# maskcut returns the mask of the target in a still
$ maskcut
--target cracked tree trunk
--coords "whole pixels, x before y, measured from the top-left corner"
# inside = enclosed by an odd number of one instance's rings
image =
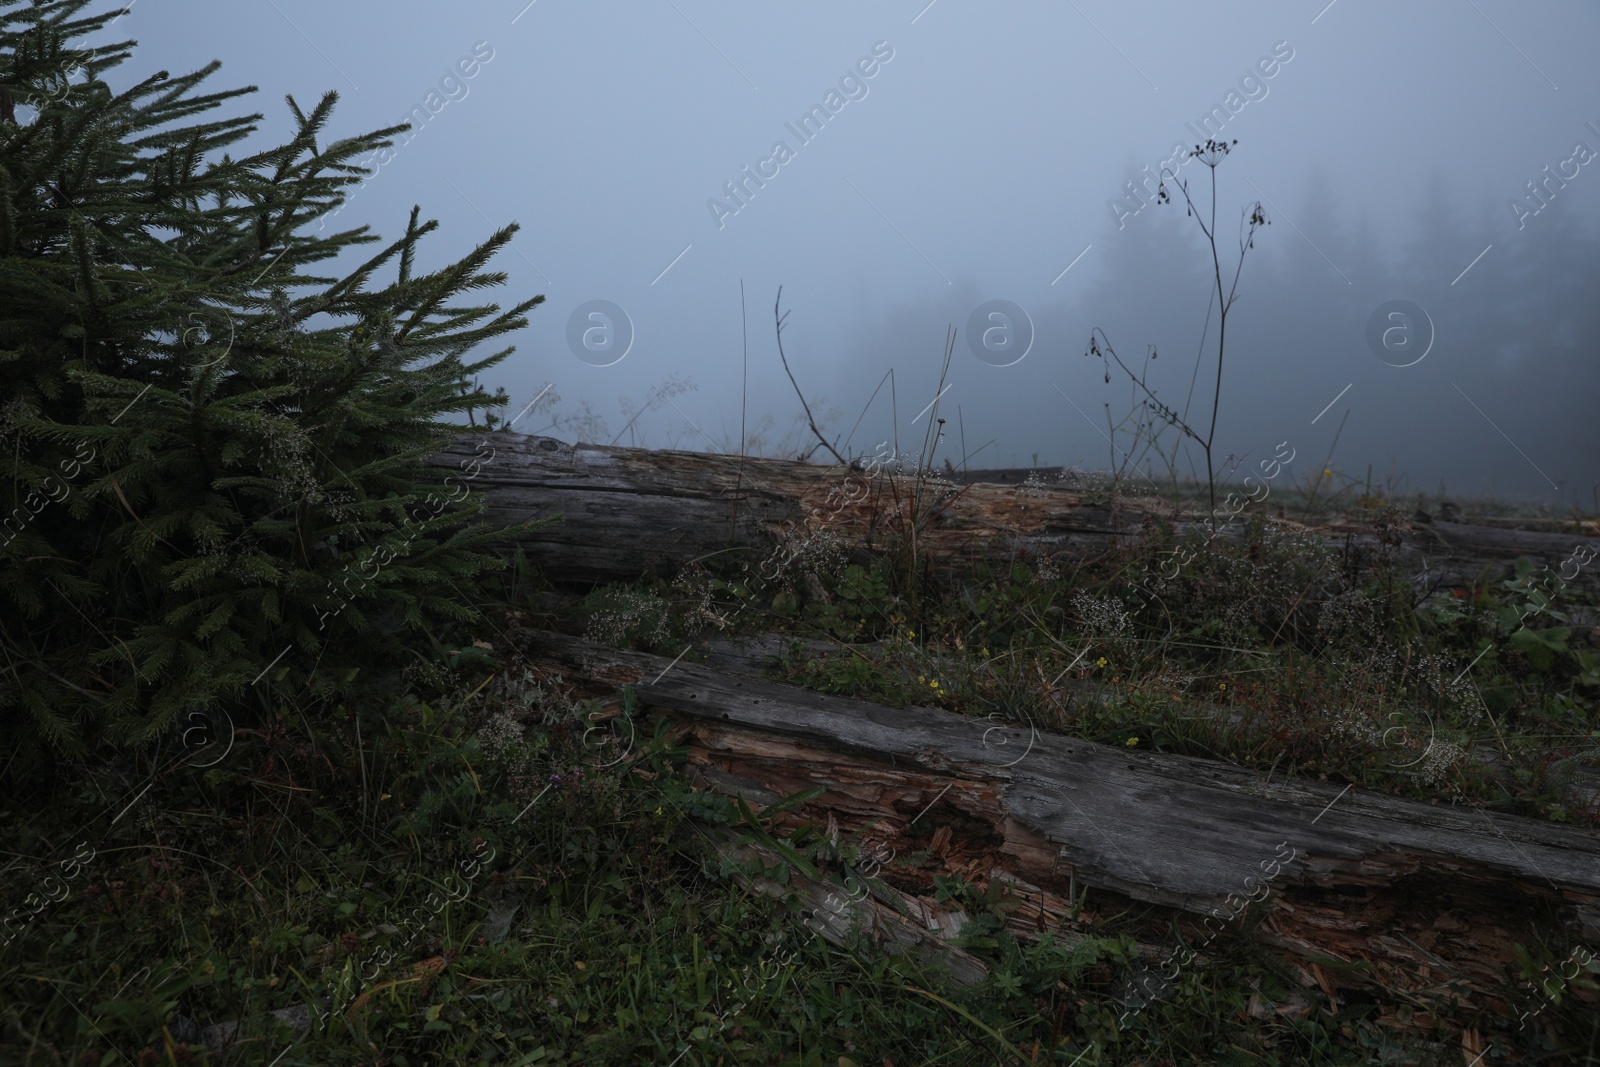
[[[793,461],[564,443],[550,438],[500,432],[464,435],[429,463],[458,469],[456,477],[488,494],[488,521],[504,524],[561,514],[564,521],[544,527],[522,542],[528,556],[554,583],[571,586],[637,579],[647,568],[667,576],[691,560],[766,553],[787,540],[826,526],[852,546],[879,544],[898,526],[918,483],[913,471],[892,476]],[[981,561],[992,563],[1053,557],[1069,563],[1094,557],[1134,542],[1167,521],[1179,534],[1208,528],[1199,516],[1174,514],[1171,502],[1128,497],[1114,507],[1067,484],[974,483],[963,486],[941,479],[922,486],[918,547],[935,571],[952,574]],[[1549,575],[1600,589],[1600,566],[1562,566],[1578,545],[1600,555],[1600,537],[1435,522],[1380,529],[1340,521],[1306,528],[1359,563],[1388,551],[1400,560],[1421,588],[1463,586],[1504,574],[1513,560],[1525,556],[1550,569]],[[1262,510],[1296,526],[1281,508],[1282,494],[1242,511],[1240,521]],[[460,474],[476,459],[477,474]],[[1238,522],[1222,536],[1238,536]]]
[[[1515,944],[1600,942],[1600,832],[1462,807],[1438,806],[1332,784],[1265,780],[1250,770],[1188,757],[1118,749],[926,708],[897,709],[805,691],[736,673],[540,633],[524,651],[542,668],[599,688],[634,684],[645,714],[665,717],[701,783],[760,807],[817,785],[823,793],[782,819],[823,824],[897,855],[878,872],[887,893],[872,895],[907,927],[956,932],[970,918],[934,901],[934,874],[1009,886],[1006,922],[1019,934],[1082,937],[1093,919],[1138,904],[1154,906],[1144,952],[1169,971],[1190,965],[1177,944],[1159,950],[1174,919],[1200,953],[1218,937],[1249,936],[1278,953],[1311,989],[1360,988],[1442,1003],[1445,1016],[1467,1023],[1484,1012],[1514,1017],[1505,975],[1516,973]],[[953,968],[970,978],[973,965],[962,957]]]

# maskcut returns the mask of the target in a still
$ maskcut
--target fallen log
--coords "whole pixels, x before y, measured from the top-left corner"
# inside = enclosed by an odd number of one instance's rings
[[[826,527],[854,547],[880,545],[907,520],[913,491],[920,491],[918,549],[938,572],[959,571],[980,562],[1004,564],[1017,559],[1087,560],[1151,534],[1159,519],[1180,535],[1209,530],[1203,519],[1155,498],[1101,499],[1063,481],[958,484],[947,480],[790,461],[566,443],[551,438],[498,432],[462,436],[429,463],[466,471],[476,461],[470,484],[487,492],[488,520],[505,525],[560,514],[563,520],[534,532],[521,545],[552,582],[568,586],[635,580],[647,569],[668,576],[687,562],[725,555],[733,550],[759,556],[790,540]],[[1281,521],[1313,532],[1357,561],[1393,553],[1423,588],[1461,586],[1503,575],[1516,558],[1529,557],[1566,581],[1600,590],[1600,567],[1571,562],[1575,548],[1600,556],[1600,538],[1443,522],[1415,522],[1380,528],[1342,520],[1306,527],[1269,498],[1260,505]],[[1253,511],[1247,508],[1220,535],[1236,538]]]
[[[542,668],[601,687],[633,684],[646,714],[667,716],[703,783],[763,805],[819,785],[822,793],[785,817],[826,823],[920,857],[919,864],[886,866],[883,876],[905,895],[926,897],[935,872],[972,881],[1006,880],[1030,908],[1025,925],[1036,930],[1082,931],[1080,921],[1139,902],[1178,919],[1190,945],[1204,946],[1227,931],[1244,931],[1291,962],[1308,986],[1377,989],[1407,998],[1434,997],[1449,1018],[1516,1014],[1506,995],[1518,944],[1600,943],[1600,832],[1462,807],[1432,805],[1321,782],[1265,780],[1255,772],[1203,759],[1113,748],[926,708],[897,709],[797,689],[757,678],[541,633],[523,651]],[[1188,962],[1179,952],[1163,961],[1168,967]],[[916,836],[917,822],[932,830],[931,839]]]

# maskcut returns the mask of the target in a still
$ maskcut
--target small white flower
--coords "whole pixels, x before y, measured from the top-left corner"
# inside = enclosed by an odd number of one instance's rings
[[[1091,597],[1085,594],[1079,594],[1073,598],[1073,607],[1086,629],[1093,635],[1111,637],[1123,635],[1131,628],[1131,620],[1125,607],[1120,600],[1107,597]]]

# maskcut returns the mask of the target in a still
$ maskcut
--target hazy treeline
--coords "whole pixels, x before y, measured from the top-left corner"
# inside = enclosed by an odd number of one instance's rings
[[[1442,177],[1415,193],[1408,228],[1381,232],[1344,206],[1333,178],[1317,173],[1299,195],[1265,207],[1272,224],[1247,254],[1230,323],[1219,431],[1219,452],[1266,456],[1283,439],[1293,443],[1300,472],[1322,462],[1346,409],[1351,411],[1332,466],[1350,473],[1405,476],[1404,491],[1483,493],[1555,501],[1557,481],[1563,501],[1590,505],[1600,454],[1600,243],[1579,199],[1566,189],[1539,214],[1518,220],[1504,202],[1465,207],[1446,192]],[[1092,326],[1103,327],[1123,357],[1137,367],[1152,343],[1158,352],[1148,380],[1164,400],[1183,411],[1193,383],[1192,417],[1207,409],[1215,370],[1216,318],[1211,318],[1198,378],[1195,373],[1211,282],[1210,250],[1180,200],[1107,226],[1061,296],[1040,305],[1016,298],[1032,317],[1036,342],[1026,359],[1012,367],[985,367],[961,344],[952,389],[941,404],[954,432],[958,404],[969,451],[997,439],[979,458],[986,466],[1039,461],[1105,468],[1115,457],[1105,439],[1107,403],[1115,424],[1130,411],[1135,391],[1117,375],[1106,385],[1101,361],[1082,358]],[[907,425],[929,398],[945,324],[964,327],[971,308],[998,295],[958,276],[954,284],[871,313],[850,334],[849,383],[829,382],[828,394],[850,409],[846,431],[877,378],[891,365],[897,367],[902,443],[922,441],[921,428]],[[1392,299],[1412,300],[1426,311],[1435,330],[1431,351],[1417,364],[1399,368],[1379,359],[1366,343],[1368,320],[1378,306]],[[1225,283],[1237,262],[1240,209],[1256,198],[1239,159],[1219,167],[1218,228]],[[889,428],[886,390],[857,434],[856,444]],[[1198,200],[1210,196],[1204,175],[1184,169]],[[939,452],[960,459],[960,446],[947,437]]]

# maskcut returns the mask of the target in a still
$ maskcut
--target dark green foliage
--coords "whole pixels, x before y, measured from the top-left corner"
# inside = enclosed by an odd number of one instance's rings
[[[91,52],[73,43],[118,13],[79,17],[88,0],[0,4],[0,384],[0,656],[0,740],[36,751],[81,752],[99,743],[128,749],[158,738],[189,715],[220,708],[237,717],[277,685],[329,696],[414,664],[436,680],[439,626],[476,620],[481,579],[501,563],[485,546],[515,533],[472,522],[484,505],[466,483],[482,468],[450,473],[421,463],[460,429],[442,418],[494,402],[469,382],[512,350],[468,361],[476,346],[523,326],[542,295],[509,307],[460,300],[506,280],[485,266],[517,230],[504,227],[460,261],[429,273],[418,266],[422,239],[437,226],[414,209],[401,237],[340,278],[316,270],[351,247],[379,242],[366,228],[322,232],[317,225],[367,173],[361,163],[405,126],[322,143],[337,94],[327,93],[309,113],[288,98],[297,131],[288,143],[259,152],[243,149],[261,115],[215,118],[218,107],[252,89],[201,93],[217,63],[178,78],[159,71],[118,93],[103,78],[131,56],[131,43]]]

